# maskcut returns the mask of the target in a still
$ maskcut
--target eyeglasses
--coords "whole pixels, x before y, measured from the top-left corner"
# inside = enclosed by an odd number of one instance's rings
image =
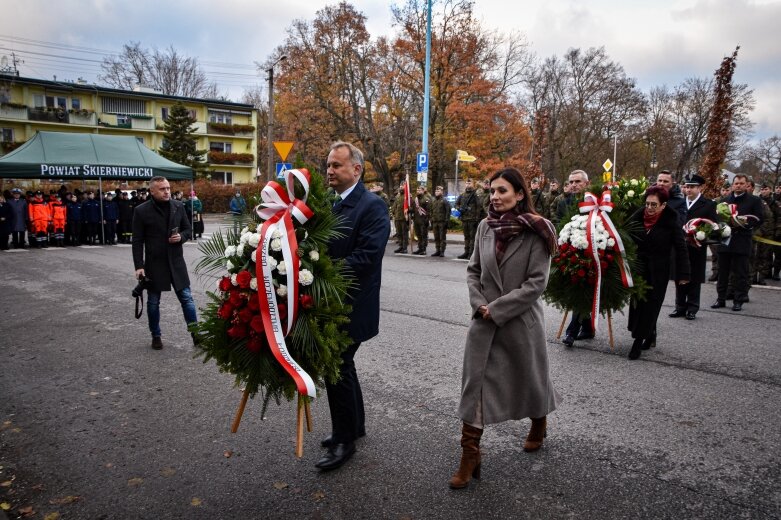
[[[651,208],[655,208],[660,206],[660,204],[655,202],[646,202],[645,205],[645,207]]]

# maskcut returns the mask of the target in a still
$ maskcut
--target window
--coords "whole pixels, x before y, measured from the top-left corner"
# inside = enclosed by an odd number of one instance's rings
[[[13,142],[14,140],[14,130],[11,128],[2,128],[2,136],[1,141],[4,142]]]
[[[112,114],[145,115],[145,100],[131,99],[108,97],[101,97],[102,112]]]
[[[166,121],[168,119],[169,113],[169,108],[167,107],[162,107],[161,110],[161,117],[163,121]]]
[[[46,96],[46,107],[54,108],[55,107],[65,109],[67,109],[67,100],[65,97],[53,96]]]
[[[34,108],[44,108],[46,105],[44,96],[40,94],[37,94],[33,95],[33,102]]]
[[[131,124],[131,120],[130,116],[123,114],[117,114],[117,124],[120,125],[129,125]]]
[[[233,185],[232,172],[220,172],[216,171],[211,173],[210,177],[211,177],[212,182],[219,184]]]
[[[214,151],[226,153],[232,153],[232,143],[220,142],[210,142],[209,147],[210,151]]]
[[[218,112],[209,111],[209,122],[214,123],[219,123],[232,124],[232,118],[230,113]]]
[[[74,110],[79,110],[81,109],[81,105],[80,98],[71,98],[71,108]]]

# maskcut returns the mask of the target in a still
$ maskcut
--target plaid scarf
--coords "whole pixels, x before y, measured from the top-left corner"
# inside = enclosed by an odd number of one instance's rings
[[[542,237],[545,241],[550,255],[554,256],[558,248],[558,241],[555,229],[551,222],[541,216],[530,213],[520,213],[517,206],[511,210],[504,213],[496,212],[491,204],[486,221],[489,227],[493,229],[496,237],[496,254],[498,264],[502,260],[508,244],[514,237],[528,229]]]

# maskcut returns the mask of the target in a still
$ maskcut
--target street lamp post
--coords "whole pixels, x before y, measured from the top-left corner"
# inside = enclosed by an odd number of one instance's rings
[[[269,181],[274,180],[276,175],[274,164],[273,132],[274,116],[273,78],[274,70],[274,66],[283,60],[287,59],[287,55],[282,55],[267,69],[269,86],[268,89],[268,123],[267,140],[268,178]]]

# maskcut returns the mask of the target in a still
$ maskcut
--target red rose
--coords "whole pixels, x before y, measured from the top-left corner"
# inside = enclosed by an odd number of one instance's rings
[[[613,256],[612,254],[608,254],[606,255],[606,259],[608,262],[612,262],[613,260]]]
[[[237,324],[230,328],[229,328],[227,332],[228,336],[234,339],[242,339],[248,337],[248,327],[244,324]]]
[[[570,263],[577,263],[578,261],[577,257],[574,255],[570,257]]]
[[[250,296],[247,303],[247,307],[254,312],[256,312],[260,309],[259,298],[257,294],[255,293]]]
[[[585,277],[586,273],[584,269],[578,269],[577,274],[577,276],[581,278]]]
[[[243,296],[240,291],[235,290],[230,292],[229,301],[235,308],[240,308],[244,306],[245,300]]]
[[[245,307],[245,308],[240,311],[239,311],[238,315],[239,323],[244,323],[244,324],[248,323],[252,320],[253,316],[253,312],[248,308]]]
[[[253,316],[249,324],[250,328],[255,332],[259,334],[263,332],[264,328],[263,319],[261,316],[257,315]]]
[[[602,269],[607,269],[608,267],[608,262],[603,260],[603,261],[600,262],[600,265]]]
[[[239,286],[244,289],[248,289],[250,287],[250,283],[252,278],[251,272],[245,270],[237,274],[237,282]]]
[[[231,282],[230,277],[225,276],[221,279],[219,283],[219,290],[223,292],[224,292],[228,291],[231,287]]]
[[[247,349],[254,353],[259,352],[264,346],[264,342],[262,338],[257,336],[251,336],[246,344]]]
[[[229,302],[224,302],[220,307],[217,314],[220,319],[227,321],[231,318],[234,308]]]
[[[308,294],[304,294],[300,296],[300,302],[301,306],[305,309],[309,309],[313,308],[315,304],[312,296]]]
[[[562,265],[558,267],[561,272],[565,272],[566,271],[566,267],[564,265]]]

